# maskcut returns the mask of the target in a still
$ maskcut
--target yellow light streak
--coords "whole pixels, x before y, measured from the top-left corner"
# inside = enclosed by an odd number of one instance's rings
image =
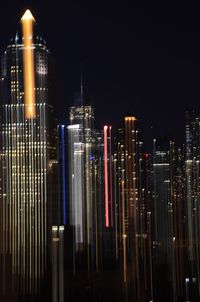
[[[25,118],[28,119],[35,118],[36,116],[35,105],[35,92],[34,87],[35,89],[34,67],[34,63],[33,42],[33,23],[35,20],[30,11],[31,10],[26,10],[26,11],[21,19],[23,36],[24,47],[23,50],[23,54],[24,76],[24,89],[25,111]]]

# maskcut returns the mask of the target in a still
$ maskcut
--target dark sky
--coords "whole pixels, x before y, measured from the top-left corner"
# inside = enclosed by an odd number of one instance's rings
[[[110,0],[104,1],[61,1],[8,1],[4,0],[4,4],[1,3],[0,18],[0,51],[3,51],[18,27],[18,21],[26,8],[30,8],[38,24],[39,29],[46,41],[56,63],[57,103],[57,111],[62,121],[67,113],[67,108],[72,101],[73,95],[80,87],[80,66],[83,65],[84,88],[86,94],[95,106],[95,110],[97,125],[100,126],[104,123],[111,123],[117,126],[121,123],[125,114],[133,113],[144,127],[146,135],[149,135],[148,129],[153,125],[155,135],[173,135],[180,142],[184,135],[184,129],[185,109],[199,109],[200,91],[200,4],[197,6],[188,1],[186,6],[177,4],[167,6],[152,4],[145,5],[143,1],[138,1],[133,4],[123,1],[114,1]]]

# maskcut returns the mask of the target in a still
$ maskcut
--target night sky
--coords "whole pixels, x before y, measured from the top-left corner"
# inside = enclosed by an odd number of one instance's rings
[[[110,123],[118,127],[123,120],[123,116],[128,113],[135,115],[144,127],[145,135],[149,136],[149,129],[153,126],[155,135],[169,135],[180,143],[184,137],[184,130],[185,110],[192,109],[199,109],[200,91],[200,5],[196,6],[188,1],[186,6],[176,4],[167,6],[151,5],[144,5],[143,0],[138,4],[128,4],[124,1],[67,1],[7,1],[1,2],[0,19],[0,48],[1,54],[15,33],[20,19],[25,9],[29,8],[37,21],[39,29],[46,41],[56,63],[57,112],[61,121],[65,120],[67,113],[67,108],[73,101],[73,96],[75,92],[80,90],[80,71],[82,67],[85,93],[95,107],[96,124],[99,128],[105,123]]]

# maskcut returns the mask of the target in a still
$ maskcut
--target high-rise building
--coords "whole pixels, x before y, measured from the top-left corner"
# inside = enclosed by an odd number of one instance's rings
[[[93,185],[93,161],[94,157],[93,150],[94,128],[93,129],[94,119],[94,109],[89,105],[84,105],[80,104],[76,106],[70,107],[69,116],[70,125],[68,126],[69,168],[69,192],[70,196],[69,199],[70,209],[69,213],[71,226],[73,226],[75,234],[75,252],[77,249],[77,244],[81,243],[81,247],[82,251],[85,255],[85,261],[82,261],[81,266],[85,262],[88,271],[91,271],[91,264],[93,261],[93,223],[94,219],[93,214],[93,192],[94,194]]]
[[[68,206],[67,197],[67,187],[68,183],[67,182],[67,169],[68,163],[67,152],[68,140],[67,133],[67,129],[66,125],[62,124],[57,126],[58,138],[58,182],[59,188],[58,195],[59,203],[58,201],[59,211],[59,218],[60,224],[65,225],[69,223],[67,219]]]
[[[199,300],[200,292],[200,270],[198,269],[200,261],[200,246],[199,242],[200,222],[199,194],[200,164],[200,143],[199,139],[200,135],[200,117],[194,112],[186,112],[186,152],[185,165],[186,187],[186,212],[187,234],[187,246],[188,266],[188,270],[186,278],[188,281],[187,282],[192,289],[192,292],[190,298],[195,301]]]
[[[127,116],[125,119],[125,127],[119,129],[115,140],[115,150],[113,158],[113,195],[114,233],[115,255],[116,259],[119,263],[122,272],[123,288],[123,294],[125,301],[133,298],[139,301],[147,301],[151,296],[151,269],[152,265],[150,260],[151,250],[150,238],[151,230],[151,222],[149,216],[150,207],[149,178],[149,170],[148,155],[144,150],[144,145],[140,137],[140,133],[136,124],[136,118],[133,116]]]
[[[112,152],[111,145],[112,141],[111,130],[111,126],[104,126],[104,194],[105,214],[105,227],[108,228],[113,225],[113,212],[112,193]]]
[[[2,183],[3,187],[2,200],[0,207],[1,239],[1,254],[4,260],[3,271],[5,279],[10,271],[10,283],[4,279],[2,283],[2,294],[18,294],[28,300],[30,296],[39,296],[41,284],[45,278],[47,262],[47,245],[51,236],[50,222],[48,218],[51,213],[50,187],[51,189],[49,174],[56,159],[56,131],[53,107],[53,96],[52,65],[49,51],[45,42],[36,30],[35,19],[28,9],[21,19],[21,29],[7,47],[1,60],[2,94]]]
[[[69,157],[69,194],[70,192],[69,199],[70,202],[69,207],[69,222],[71,226],[75,229],[73,230],[74,234],[73,239],[74,237],[73,245],[75,253],[80,250],[84,250],[86,243],[86,228],[85,230],[86,223],[85,210],[86,206],[85,204],[84,187],[85,189],[84,182],[84,151],[83,134],[83,130],[79,124],[68,125],[68,145],[69,151],[68,149]]]
[[[154,299],[161,299],[164,291],[166,296],[168,295],[168,299],[171,299],[172,295],[172,288],[171,284],[172,272],[172,257],[173,235],[173,211],[171,195],[170,155],[170,149],[169,140],[165,139],[154,139],[153,160],[154,182],[154,195],[152,215],[152,228],[153,232],[152,236],[153,244],[153,260],[154,282]],[[165,277],[161,278],[163,271]]]
[[[103,270],[104,259],[103,252],[103,245],[105,225],[104,205],[104,164],[103,166],[104,158],[103,156],[104,152],[104,141],[102,131],[95,130],[94,137],[94,158],[93,163],[94,161],[93,168],[93,188],[94,192],[93,199],[93,239],[94,243],[93,246],[94,262],[95,272],[99,272]]]
[[[127,288],[127,246],[127,220],[126,216],[125,195],[125,166],[124,155],[125,157],[124,148],[124,128],[119,128],[115,140],[114,165],[113,171],[114,193],[114,205],[115,203],[114,211],[115,231],[114,229],[115,239],[115,256],[119,263],[122,274],[123,286],[123,294],[126,294]]]
[[[126,116],[125,119],[125,191],[126,209],[127,231],[127,252],[129,271],[128,278],[130,291],[129,289],[130,298],[138,294],[139,290],[139,265],[138,242],[138,198],[137,185],[136,152],[136,144],[137,140],[136,125],[136,118],[133,116]],[[135,285],[133,287],[130,283]]]
[[[104,126],[103,131],[104,152],[103,153],[103,170],[104,172],[103,176],[104,184],[104,196],[103,201],[104,207],[103,231],[103,246],[104,262],[105,268],[113,266],[113,262],[115,258],[115,248],[114,250],[115,245],[114,243],[115,239],[113,231],[114,229],[114,214],[113,191],[113,161],[112,138],[112,126]]]
[[[185,256],[187,255],[187,239],[186,208],[187,210],[186,201],[186,197],[185,174],[185,164],[184,147],[178,147],[172,140],[170,143],[170,173],[171,195],[173,214],[173,231],[172,248],[171,252],[172,256],[172,282],[174,302],[176,298],[177,299],[184,298],[185,294],[185,278],[188,278],[187,265],[187,261]]]

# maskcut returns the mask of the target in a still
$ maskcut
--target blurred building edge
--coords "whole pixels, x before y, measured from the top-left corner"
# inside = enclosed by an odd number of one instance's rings
[[[52,226],[52,302],[64,302],[64,256],[63,258],[64,252],[64,235],[65,227],[63,226]]]

